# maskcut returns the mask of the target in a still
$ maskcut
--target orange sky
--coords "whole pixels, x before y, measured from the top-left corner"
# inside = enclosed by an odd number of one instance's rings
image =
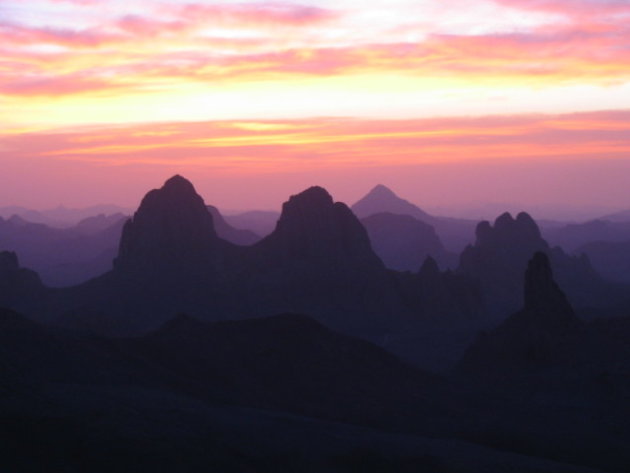
[[[175,172],[189,176],[216,204],[228,208],[275,207],[291,193],[311,184],[328,184],[340,199],[352,199],[382,180],[421,204],[446,207],[471,201],[516,202],[537,206],[541,201],[618,208],[630,207],[630,194],[613,186],[630,156],[630,2],[619,0],[497,0],[462,1],[408,0],[269,1],[3,0],[0,9],[0,205],[80,205],[106,201],[135,206],[141,194]],[[465,190],[450,186],[458,178],[454,169],[461,169],[462,177],[479,169],[480,177]],[[523,188],[524,169],[540,170],[540,179]],[[496,185],[497,174],[510,185]]]

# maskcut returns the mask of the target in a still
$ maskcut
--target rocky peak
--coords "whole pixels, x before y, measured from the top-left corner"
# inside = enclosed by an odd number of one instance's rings
[[[510,244],[518,242],[520,243],[539,244],[543,242],[539,228],[533,218],[528,214],[524,212],[519,213],[515,220],[509,212],[505,212],[498,217],[492,226],[488,221],[483,221],[478,224],[476,229],[477,245],[481,246]]]
[[[366,264],[382,267],[382,263],[374,253],[371,247],[367,232],[358,219],[346,205],[339,202],[335,203],[329,193],[321,187],[312,187],[297,195],[294,195],[285,203],[275,231],[266,239],[264,244],[278,254],[292,260],[313,259],[319,264],[332,261],[337,265],[342,265],[351,259],[361,266]]]
[[[179,265],[202,264],[207,261],[218,240],[214,227],[212,217],[208,211],[203,200],[196,192],[192,184],[181,176],[174,176],[165,182],[162,188],[150,191],[143,199],[139,208],[132,218],[124,225],[119,251],[119,255],[115,263],[116,269],[153,269]]]
[[[552,271],[548,256],[541,252],[536,252],[529,262],[525,275],[524,294],[524,313],[536,314],[542,323],[552,330],[561,330],[570,329],[579,325],[579,321],[565,295],[554,280]]]
[[[437,279],[440,275],[440,271],[438,265],[436,261],[432,256],[428,256],[423,263],[419,272],[420,277],[424,280],[424,279],[429,280],[433,280]]]
[[[19,265],[17,255],[15,252],[3,251],[0,254],[0,273],[3,273],[11,271],[16,271],[19,269]]]

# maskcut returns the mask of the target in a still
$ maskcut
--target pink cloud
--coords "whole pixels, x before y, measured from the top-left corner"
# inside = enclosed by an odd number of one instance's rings
[[[23,45],[42,44],[53,44],[72,47],[73,48],[92,48],[116,41],[120,41],[120,36],[94,29],[78,30],[42,27],[29,27],[11,23],[0,23],[0,43],[5,43]]]
[[[12,80],[3,80],[0,76],[0,94],[19,96],[44,96],[51,97],[84,93],[94,93],[108,91],[122,87],[114,82],[106,80],[87,76],[80,73],[78,74],[73,74],[53,76],[40,76],[33,78],[15,78]]]
[[[337,18],[339,14],[330,10],[318,7],[306,5],[298,5],[290,3],[266,2],[262,3],[243,3],[212,5],[201,3],[190,3],[182,6],[168,8],[175,16],[195,22],[204,21],[210,21],[218,23],[241,23],[277,25],[293,25],[300,26],[322,22]]]
[[[625,0],[493,0],[497,3],[511,7],[521,9],[544,11],[561,14],[570,17],[598,17],[622,14],[623,15],[630,14],[630,4]]]

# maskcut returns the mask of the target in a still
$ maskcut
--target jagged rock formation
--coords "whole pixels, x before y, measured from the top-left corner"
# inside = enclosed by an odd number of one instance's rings
[[[320,187],[312,187],[299,194],[293,196],[285,203],[275,231],[258,245],[260,252],[270,252],[274,260],[288,265],[301,264],[307,261],[311,264],[334,266],[339,272],[352,268],[360,271],[366,269],[383,269],[382,263],[372,250],[367,232],[349,208],[344,204],[339,202],[335,203],[326,190]]]
[[[461,255],[459,270],[479,280],[481,284],[488,306],[495,316],[504,317],[506,313],[514,312],[523,304],[522,291],[522,276],[528,261],[535,252],[541,251],[547,254],[551,260],[560,282],[580,306],[585,306],[594,301],[600,303],[605,299],[602,294],[616,290],[607,287],[594,271],[586,258],[569,256],[559,248],[552,249],[543,238],[535,221],[526,212],[520,212],[515,219],[507,212],[497,218],[493,225],[486,221],[479,223],[476,232],[476,242],[474,246],[468,246]]]
[[[142,277],[166,276],[165,272],[169,272],[177,278],[182,273],[190,274],[197,273],[209,276],[219,270],[221,244],[214,227],[212,216],[190,182],[180,176],[174,176],[165,182],[162,188],[150,191],[144,198],[138,210],[131,219],[125,223],[120,243],[119,252],[114,264],[115,271],[122,274],[134,273]]]
[[[447,253],[433,227],[409,215],[402,215],[385,212],[371,215],[361,220],[369,235],[372,247],[376,253],[388,268],[400,271],[417,271],[428,256],[435,258],[444,268],[454,261],[454,255]]]
[[[244,246],[251,245],[259,241],[261,237],[255,233],[249,230],[236,228],[228,223],[217,208],[208,204],[206,207],[212,216],[215,230],[218,236],[223,239],[237,245],[242,245]]]
[[[55,303],[45,307],[47,321],[63,320],[63,324],[113,334],[139,333],[153,328],[182,310],[197,317],[213,320],[262,316],[285,312],[306,312],[330,326],[356,335],[395,329],[412,312],[399,297],[394,280],[371,248],[366,231],[346,205],[333,202],[332,198],[323,188],[310,188],[286,202],[275,232],[252,246],[236,246],[218,237],[210,212],[191,184],[180,176],[167,180],[162,188],[148,193],[133,218],[125,224],[114,271],[81,286],[55,294]],[[95,324],[82,324],[81,313]]]
[[[383,264],[371,247],[367,232],[353,213],[345,204],[333,201],[332,197],[321,187],[313,187],[292,197],[283,206],[283,210],[275,231],[252,248],[249,254],[248,275],[244,281],[250,294],[256,294],[260,304],[272,312],[302,312],[322,314],[327,323],[343,330],[348,323],[357,326],[363,324],[366,330],[374,329],[373,324],[383,327],[394,324],[405,310],[402,303],[395,293],[394,285]]]
[[[529,262],[525,275],[523,309],[511,316],[495,330],[480,336],[467,352],[461,364],[464,369],[473,370],[507,370],[549,364],[559,351],[564,338],[577,332],[583,325],[581,321],[575,314],[565,295],[554,281],[549,259],[545,253],[537,252]]]
[[[10,307],[19,302],[26,299],[34,299],[41,295],[44,289],[38,274],[33,271],[26,269],[20,267],[16,253],[4,251],[0,253],[0,307]]]
[[[479,320],[484,309],[484,302],[479,284],[475,280],[464,274],[455,273],[449,270],[441,272],[435,259],[427,256],[418,272],[411,274],[397,273],[397,279],[403,297],[409,306],[413,307],[417,317],[424,322],[439,326],[454,326]]]

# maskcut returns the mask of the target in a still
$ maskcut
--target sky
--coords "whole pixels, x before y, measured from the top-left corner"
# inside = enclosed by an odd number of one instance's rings
[[[42,208],[56,205],[81,206],[104,202],[135,207],[144,193],[177,172],[189,178],[208,202],[225,209],[276,208],[290,195],[314,184],[326,186],[336,199],[352,202],[380,182],[424,207],[448,210],[486,203],[516,203],[525,207],[570,206],[596,211],[630,208],[630,55],[630,0],[306,0],[302,1],[0,0],[0,204]]]

